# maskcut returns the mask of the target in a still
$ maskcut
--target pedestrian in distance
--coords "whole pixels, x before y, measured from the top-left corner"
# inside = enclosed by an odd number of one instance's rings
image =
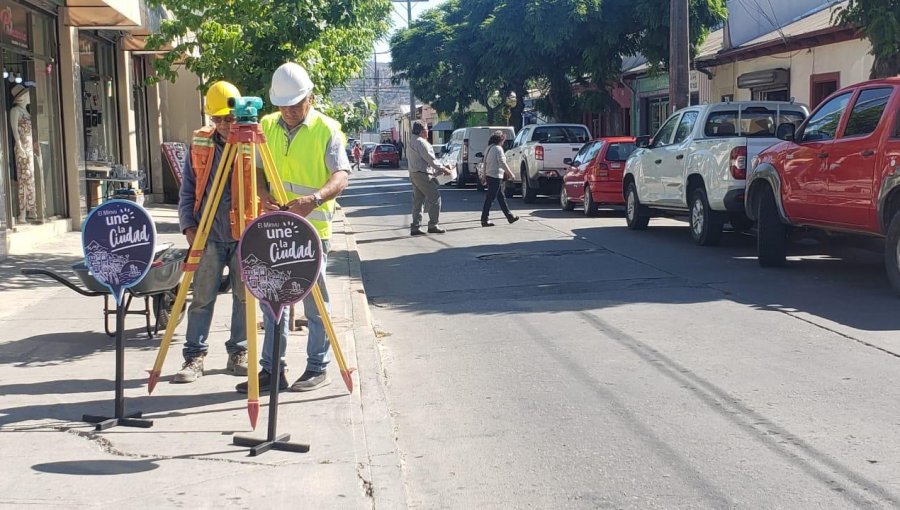
[[[208,339],[216,300],[225,266],[228,266],[232,292],[232,310],[230,336],[225,345],[228,355],[227,370],[234,375],[247,376],[247,358],[244,284],[241,280],[237,249],[240,236],[238,207],[236,198],[238,183],[232,178],[233,168],[224,168],[229,174],[214,218],[205,249],[193,277],[193,297],[188,313],[188,323],[183,350],[184,363],[180,371],[175,374],[173,381],[177,383],[192,383],[203,375],[205,358],[208,351]],[[179,194],[179,221],[181,230],[189,244],[193,244],[202,213],[210,196],[214,179],[231,127],[235,121],[228,105],[228,99],[242,96],[237,88],[228,82],[220,81],[212,84],[205,96],[205,112],[214,124],[194,131],[189,155],[182,168],[183,178]],[[256,214],[248,207],[244,214],[249,220]],[[250,165],[249,156],[244,155],[246,165]]]
[[[326,281],[327,255],[329,251],[336,197],[347,187],[351,167],[346,151],[346,140],[339,123],[313,108],[313,84],[306,70],[298,64],[290,62],[282,65],[274,72],[269,92],[270,101],[279,110],[260,119],[260,125],[266,138],[289,200],[287,209],[305,218],[315,227],[322,242],[323,258],[322,270],[317,281],[325,304],[326,312],[330,314],[330,304]],[[289,387],[293,391],[309,391],[331,384],[327,374],[330,346],[323,321],[312,293],[303,300],[304,309],[308,322],[307,355],[305,372]],[[273,353],[275,333],[287,338],[289,324],[285,315],[277,324],[270,310],[264,309],[265,334],[258,378],[260,391],[270,391],[273,360],[276,355],[282,359],[282,371],[278,376],[278,390],[285,389],[289,386],[284,371],[285,340],[280,343],[280,353]],[[280,207],[267,190],[261,193],[264,209],[279,211]],[[247,382],[236,386],[238,392],[247,393]]]
[[[438,174],[450,174],[451,170],[447,167],[442,167],[435,156],[432,145],[428,141],[428,128],[424,122],[417,120],[412,124],[412,132],[414,137],[410,142],[407,155],[409,175],[413,190],[412,219],[410,231],[411,236],[427,234],[421,229],[422,213],[423,206],[427,212],[429,218],[427,233],[436,233],[441,234],[446,231],[439,224],[441,201],[439,183],[433,178]]]
[[[357,171],[361,170],[360,169],[361,162],[362,156],[362,151],[360,143],[357,141],[354,145],[353,152],[354,163]]]
[[[398,157],[399,159],[403,159],[403,155],[404,145],[402,141],[403,140],[398,140],[395,144],[395,146],[398,152]]]
[[[508,207],[503,190],[505,183],[513,178],[513,174],[507,163],[502,145],[506,138],[504,133],[498,130],[493,133],[489,139],[488,146],[483,155],[485,182],[487,190],[481,216],[481,223],[483,227],[491,227],[496,225],[488,219],[490,210],[495,200],[499,203],[501,209],[510,224],[518,221],[519,217],[511,213]]]

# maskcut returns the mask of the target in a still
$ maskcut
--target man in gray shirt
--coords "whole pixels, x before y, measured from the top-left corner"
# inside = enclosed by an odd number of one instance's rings
[[[420,227],[422,219],[423,205],[427,211],[429,218],[427,233],[444,233],[445,229],[441,228],[439,224],[439,218],[441,203],[439,184],[433,179],[436,174],[449,174],[451,169],[441,166],[434,153],[432,145],[427,141],[428,131],[427,125],[423,122],[418,120],[412,124],[412,131],[414,138],[410,140],[407,150],[407,156],[410,179],[413,190],[412,219],[410,234],[414,236],[427,234]]]

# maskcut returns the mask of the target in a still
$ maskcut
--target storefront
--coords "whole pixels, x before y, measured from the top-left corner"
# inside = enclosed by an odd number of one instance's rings
[[[0,128],[2,135],[2,175],[0,179],[0,196],[3,202],[0,211],[0,230],[12,229],[19,225],[43,223],[51,219],[65,217],[67,212],[66,185],[63,157],[58,69],[57,21],[55,13],[32,5],[10,0],[0,0],[0,65],[3,79],[0,83],[3,96],[2,112],[5,120]]]

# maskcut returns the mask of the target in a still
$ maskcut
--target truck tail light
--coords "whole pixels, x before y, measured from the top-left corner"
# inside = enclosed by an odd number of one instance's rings
[[[747,150],[746,146],[740,146],[732,149],[730,156],[731,167],[730,167],[733,178],[738,179],[746,179],[747,167]]]
[[[468,139],[464,139],[464,141],[462,151],[462,158],[464,163],[468,163],[469,141]]]
[[[535,159],[537,160],[541,160],[541,162],[544,158],[544,149],[541,145],[537,145],[536,147],[535,145]]]

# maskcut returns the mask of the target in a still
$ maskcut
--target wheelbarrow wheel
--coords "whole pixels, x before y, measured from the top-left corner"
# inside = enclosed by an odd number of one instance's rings
[[[177,295],[177,287],[153,296],[153,309],[156,320],[156,325],[157,331],[160,329],[165,329],[168,325],[171,315],[171,311]],[[178,317],[177,324],[181,323],[185,314],[183,309]]]

